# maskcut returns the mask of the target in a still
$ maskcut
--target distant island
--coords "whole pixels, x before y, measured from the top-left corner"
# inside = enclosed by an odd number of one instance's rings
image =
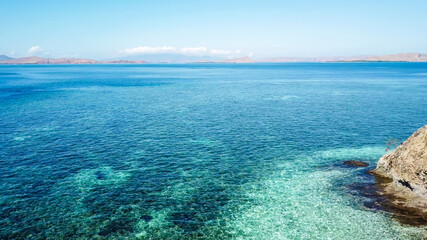
[[[290,63],[295,62],[293,63],[302,62],[427,62],[427,54],[415,53],[403,53],[399,54],[389,55],[371,56],[351,57],[310,57],[306,58],[290,57],[281,57],[261,59],[256,61],[249,58],[245,58],[235,59],[235,61],[231,60],[223,61],[226,62],[234,62],[239,63],[243,60],[242,62],[249,62],[252,60],[252,62],[265,63]]]
[[[0,61],[8,60],[13,59],[5,55],[0,55]]]
[[[135,60],[136,61],[124,60],[101,61],[99,61],[90,59],[68,58],[43,58],[35,56],[19,58],[11,58],[4,55],[0,55],[0,59],[6,59],[4,60],[0,60],[0,64],[142,64],[146,63],[145,61]]]
[[[306,58],[290,57],[282,57],[268,58],[255,60],[250,57],[243,57],[230,59],[216,60],[203,60],[203,59],[191,61],[180,61],[179,63],[286,63],[309,62],[321,62],[325,63],[330,62],[427,62],[427,54],[415,53],[402,53],[400,54],[388,55],[372,56],[350,57],[310,57]],[[149,63],[149,61],[139,60],[119,60],[99,61],[91,59],[67,58],[44,58],[35,56],[19,58],[11,58],[5,55],[0,55],[0,64],[142,64]],[[162,63],[177,63],[173,61],[167,62],[162,61]],[[151,63],[158,63],[160,62],[151,61]]]

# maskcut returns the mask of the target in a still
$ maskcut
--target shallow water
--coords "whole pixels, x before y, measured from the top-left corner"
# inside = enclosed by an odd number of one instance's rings
[[[344,160],[364,160],[374,166],[379,157],[385,153],[385,144],[389,138],[405,139],[427,121],[427,63],[300,63],[296,64],[227,64],[141,65],[0,66],[0,239],[135,239],[184,239],[189,238],[228,239],[421,239],[427,235],[425,229],[401,225],[384,212],[364,208],[362,197],[349,193],[348,184],[367,179],[360,174],[367,170],[341,167]]]

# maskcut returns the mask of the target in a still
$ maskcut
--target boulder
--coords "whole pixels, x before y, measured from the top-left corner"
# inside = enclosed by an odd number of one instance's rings
[[[427,125],[418,130],[402,144],[393,151],[380,158],[376,169],[372,171],[373,174],[388,178],[393,180],[394,187],[403,187],[419,196],[427,199]]]

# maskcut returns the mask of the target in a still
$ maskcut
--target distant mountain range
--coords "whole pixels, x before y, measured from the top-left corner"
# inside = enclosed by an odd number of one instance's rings
[[[218,63],[254,63],[258,62],[249,57],[240,57],[242,58],[237,58],[224,60],[216,61]]]
[[[351,57],[322,57],[304,58],[282,57],[270,58],[255,60],[249,57],[245,57],[230,59],[220,59],[216,57],[203,57],[179,55],[175,56],[170,55],[152,56],[146,55],[144,60],[138,60],[145,56],[132,56],[125,60],[121,60],[99,61],[90,59],[68,58],[43,58],[34,56],[30,57],[16,58],[11,58],[5,55],[0,55],[0,64],[143,64],[149,62],[157,63],[161,62],[170,63],[279,63],[302,62],[427,62],[427,54],[413,53],[404,53],[400,54],[375,56]]]
[[[0,55],[0,61],[7,60],[13,59],[5,55]]]
[[[249,57],[245,57],[241,58],[231,59],[215,61],[207,61],[203,60],[198,62],[203,63],[207,63],[211,62],[222,63],[280,63],[313,62],[427,62],[427,54],[413,53],[403,53],[401,54],[389,55],[373,56],[351,57],[312,57],[308,58],[288,57],[280,57],[270,58],[255,60]]]
[[[144,61],[138,61],[122,60],[102,61],[98,61],[90,59],[67,58],[44,58],[33,56],[30,57],[16,58],[15,59],[9,58],[5,60],[0,60],[0,64],[118,64],[141,63],[147,63]]]
[[[192,56],[181,54],[175,54],[165,53],[163,54],[147,54],[137,55],[127,56],[126,59],[129,60],[143,60],[147,62],[156,63],[191,63],[198,62],[201,60],[209,61],[212,62],[216,61],[223,60],[223,58],[215,56]]]
[[[258,60],[257,62],[278,62],[276,63],[285,62],[427,62],[427,54],[413,53],[403,53],[401,54],[387,55],[373,56],[351,57],[323,57],[301,58],[271,58]]]

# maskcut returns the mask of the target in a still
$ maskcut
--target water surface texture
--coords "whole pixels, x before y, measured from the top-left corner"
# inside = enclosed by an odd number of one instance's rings
[[[299,63],[290,64],[79,65],[0,66],[0,239],[298,239],[422,239],[427,233],[421,228],[402,225],[391,218],[388,213],[365,208],[361,197],[350,193],[349,184],[367,179],[364,175],[365,169],[342,167],[344,160],[362,160],[370,163],[371,169],[385,152],[387,139],[394,138],[404,140],[427,121],[427,63]]]

